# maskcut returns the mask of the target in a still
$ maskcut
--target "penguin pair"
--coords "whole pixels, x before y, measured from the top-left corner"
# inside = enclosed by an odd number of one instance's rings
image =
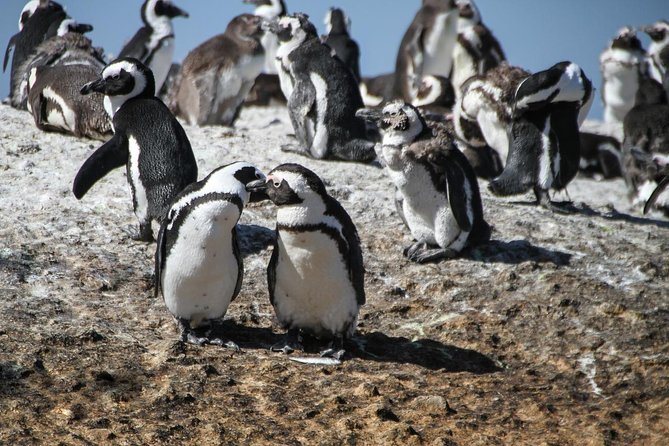
[[[174,33],[171,19],[178,17],[188,17],[188,13],[173,4],[171,0],[145,0],[141,8],[141,18],[144,25],[135,34],[123,47],[119,54],[119,58],[134,58],[139,60],[152,71],[155,81],[156,92],[152,93],[158,95],[169,73],[174,53]]]
[[[382,111],[371,109],[361,109],[358,113],[381,128],[382,142],[376,146],[378,155],[399,192],[399,198],[396,202],[398,213],[416,241],[404,250],[404,255],[411,260],[420,263],[431,262],[456,257],[463,249],[489,240],[491,229],[484,219],[481,198],[475,173],[465,157],[454,145],[452,136],[446,130],[433,123],[434,128],[430,128],[418,110],[412,105],[397,101],[386,105]]]
[[[579,66],[571,62],[561,62],[548,69],[529,76],[521,82],[515,93],[513,103],[513,121],[509,129],[510,147],[507,161],[503,173],[489,183],[489,189],[497,195],[510,195],[523,193],[530,189],[534,191],[538,204],[557,212],[567,212],[564,208],[556,206],[549,198],[548,191],[551,189],[562,190],[575,176],[579,169],[580,150],[579,120],[584,119],[592,101],[592,85]]]
[[[336,159],[365,162],[372,161],[375,157],[372,143],[366,140],[366,127],[364,122],[355,116],[355,111],[363,106],[358,86],[350,70],[346,68],[338,58],[331,57],[330,49],[320,42],[315,28],[306,15],[297,14],[285,17],[268,25],[270,31],[276,34],[280,42],[277,54],[277,64],[282,90],[288,101],[288,109],[298,145],[286,145],[281,148],[286,151],[296,152],[319,159]]]
[[[155,84],[151,71],[137,59],[122,58],[114,61],[104,68],[99,79],[85,84],[81,89],[81,94],[103,93],[105,109],[111,118],[114,133],[113,137],[91,155],[84,163],[74,179],[73,192],[76,198],[81,199],[95,183],[113,169],[126,165],[128,180],[132,191],[134,212],[139,220],[139,233],[132,238],[150,242],[153,238],[151,221],[161,222],[169,206],[171,199],[188,185],[197,179],[197,167],[190,143],[182,127],[164,104],[155,95]]]
[[[192,125],[220,125],[231,126],[236,119],[242,104],[262,69],[264,61],[264,51],[259,39],[263,34],[261,17],[249,14],[242,14],[231,20],[224,33],[211,38],[189,52],[182,64],[180,80],[175,95],[175,102],[172,106],[174,113]]]
[[[321,179],[312,171],[298,164],[282,164],[268,173],[266,179],[253,182],[247,185],[248,191],[265,193],[277,207],[276,237],[272,254],[267,270],[269,296],[279,322],[288,331],[285,339],[272,347],[273,351],[291,352],[295,350],[303,350],[300,339],[302,335],[309,335],[329,342],[326,348],[321,351],[321,356],[330,357],[337,363],[344,354],[344,341],[355,332],[359,308],[365,302],[363,257],[357,230],[351,219],[339,202],[329,195]]]

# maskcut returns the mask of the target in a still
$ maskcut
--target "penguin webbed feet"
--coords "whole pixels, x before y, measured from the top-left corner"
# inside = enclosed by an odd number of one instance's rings
[[[301,339],[299,329],[290,329],[285,336],[281,341],[275,344],[270,347],[270,351],[275,352],[282,352],[285,354],[289,354],[296,350],[300,351],[304,351],[304,348],[301,342]]]
[[[434,248],[426,242],[417,242],[404,249],[403,253],[408,259],[417,263],[424,263],[435,262],[447,259],[451,259],[457,257],[459,253],[453,249],[447,248]]]
[[[332,358],[341,361],[343,358],[346,352],[344,348],[344,341],[343,336],[339,335],[329,342],[325,349],[321,350],[319,353],[321,357]]]
[[[154,241],[153,233],[152,230],[151,223],[150,221],[147,223],[140,223],[139,230],[135,233],[130,232],[130,238],[134,241],[150,243]]]
[[[551,201],[547,190],[536,188],[535,187],[534,192],[537,200],[536,204],[541,206],[555,213],[566,215],[577,213],[578,209],[573,206],[572,202],[568,202],[558,203]]]
[[[234,341],[221,337],[211,337],[214,328],[212,325],[202,338],[197,335],[195,330],[190,326],[190,322],[185,319],[178,319],[178,323],[180,332],[180,341],[182,342],[200,346],[207,344],[222,346],[240,352],[241,350],[239,346]]]
[[[282,152],[291,153],[296,153],[302,155],[308,155],[309,152],[303,148],[298,144],[292,143],[287,143],[289,144],[284,144],[280,146],[280,148]]]

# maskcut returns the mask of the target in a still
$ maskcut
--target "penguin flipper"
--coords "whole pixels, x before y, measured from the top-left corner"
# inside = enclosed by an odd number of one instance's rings
[[[276,279],[276,271],[279,254],[279,247],[278,236],[279,238],[278,228],[275,231],[274,244],[271,257],[267,269],[267,280],[270,302],[274,306],[274,299]]]
[[[166,250],[166,238],[165,234],[168,223],[171,219],[168,210],[168,214],[161,224],[157,239],[157,244],[156,248],[155,261],[154,286],[154,298],[156,298],[161,290],[161,280],[162,270],[164,266]]]
[[[3,63],[3,72],[7,70],[6,69],[9,59],[9,56],[15,46],[15,39],[18,37],[19,33],[13,35],[8,42],[5,53]]]
[[[643,212],[644,215],[648,213],[650,209],[654,204],[659,196],[669,184],[669,175],[663,178],[655,189],[650,196],[647,201],[644,207]]]
[[[145,26],[138,30],[132,38],[124,45],[117,58],[132,57],[144,62],[148,54],[148,50],[144,42],[150,41],[152,32],[150,28]]]
[[[530,189],[535,183],[535,178],[538,167],[538,160],[537,147],[541,147],[541,132],[531,123],[523,118],[512,123],[509,136],[510,146],[506,165],[501,174],[490,182],[488,188],[496,195],[505,196],[523,193]]]
[[[296,80],[293,91],[288,101],[288,107],[290,111],[290,115],[293,126],[295,132],[295,136],[299,143],[308,149],[312,146],[313,134],[311,136],[307,127],[313,111],[315,107],[316,97],[316,93],[315,88],[312,83],[301,80]]]
[[[237,232],[237,224],[232,229],[232,242],[233,254],[237,260],[238,270],[236,285],[231,298],[231,302],[236,298],[240,291],[242,283],[244,272],[244,267],[242,257],[240,250]]]
[[[74,180],[73,187],[73,193],[77,199],[81,199],[94,184],[112,170],[127,164],[129,154],[128,149],[128,140],[117,132],[111,139],[98,149],[87,159],[79,170]]]
[[[473,224],[468,215],[467,210],[467,198],[473,193],[473,189],[469,182],[469,180],[462,169],[457,162],[461,160],[451,159],[447,159],[442,164],[445,168],[445,178],[447,185],[447,190],[449,205],[457,223],[461,230],[467,232],[471,231]],[[445,158],[449,155],[442,154]]]

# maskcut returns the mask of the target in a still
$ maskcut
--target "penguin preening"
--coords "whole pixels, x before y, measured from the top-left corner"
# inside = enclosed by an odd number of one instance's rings
[[[406,102],[413,102],[415,91],[424,75],[436,75],[448,77],[451,71],[453,51],[457,35],[458,10],[454,0],[423,0],[422,5],[403,37],[398,50],[396,61],[394,89],[391,96],[385,100],[402,99]]]
[[[403,254],[411,260],[420,263],[436,261],[456,257],[465,248],[489,240],[491,229],[484,219],[481,198],[475,173],[465,157],[454,145],[452,136],[443,128],[430,129],[417,108],[411,105],[398,101],[387,104],[382,111],[367,109],[360,110],[359,114],[376,123],[381,128],[382,142],[376,146],[379,159],[386,165],[386,170],[400,193],[401,202],[397,203],[397,209],[416,242],[406,248]]]
[[[112,119],[114,136],[92,154],[84,163],[74,179],[73,192],[77,199],[81,199],[95,183],[113,169],[125,165],[132,194],[134,211],[139,221],[139,231],[134,240],[151,241],[153,237],[151,221],[161,222],[174,196],[197,179],[197,165],[187,136],[180,124],[163,103],[155,95],[155,84],[151,71],[136,58],[120,58],[105,66],[100,78],[84,85],[81,90],[82,95],[96,92],[104,94],[105,109]]]
[[[330,8],[325,18],[325,23],[327,30],[327,34],[321,37],[321,41],[326,45],[332,49],[333,55],[339,58],[352,72],[357,83],[361,78],[359,64],[360,53],[358,44],[350,36],[350,31],[351,21],[341,8]]]
[[[624,27],[618,33],[609,46],[600,56],[600,69],[602,76],[601,98],[604,104],[604,122],[622,124],[625,116],[634,105],[635,96],[639,85],[639,78],[645,74],[645,63],[646,55],[641,43],[633,29],[629,27]]]
[[[329,195],[321,179],[312,171],[298,164],[282,164],[267,174],[267,179],[250,183],[246,188],[251,191],[264,191],[277,207],[276,241],[267,270],[269,296],[279,322],[288,332],[285,340],[273,346],[272,350],[288,353],[303,348],[299,341],[300,335],[305,333],[330,342],[327,348],[321,351],[321,355],[341,359],[344,353],[343,344],[355,332],[359,308],[365,301],[363,256],[356,227],[340,203]]]
[[[188,13],[174,5],[171,0],[145,0],[141,8],[141,17],[144,24],[123,47],[119,54],[119,59],[128,57],[138,59],[153,71],[155,82],[156,94],[160,91],[172,64],[174,52],[174,33],[171,19],[179,16],[188,17]]]
[[[548,69],[529,76],[519,84],[514,96],[513,105],[513,120],[509,131],[510,147],[507,162],[501,175],[489,183],[490,190],[497,195],[510,195],[523,193],[530,189],[534,191],[538,203],[554,211],[566,212],[549,200],[548,189],[562,190],[578,173],[580,153],[579,116],[588,109],[592,99],[592,85],[579,66],[571,62],[561,62]]]
[[[339,59],[331,57],[329,48],[320,42],[315,28],[304,14],[298,14],[291,16],[284,16],[277,22],[269,24],[270,30],[277,34],[280,44],[277,53],[277,64],[282,90],[288,101],[288,109],[298,145],[285,145],[281,149],[310,156],[319,159],[337,159],[366,162],[373,160],[375,156],[372,143],[366,140],[366,127],[364,122],[355,116],[356,110],[363,107],[359,89],[351,71],[345,67]]]
[[[165,304],[177,322],[181,341],[197,344],[211,343],[239,349],[233,341],[209,336],[199,337],[194,330],[203,324],[223,318],[229,305],[239,293],[244,273],[243,263],[237,236],[237,223],[244,207],[254,197],[245,189],[248,183],[265,179],[265,175],[254,166],[244,162],[237,162],[217,168],[202,180],[191,184],[176,196],[160,227],[155,258],[155,294],[162,293]]]
[[[480,75],[495,67],[506,59],[500,44],[489,29],[483,24],[479,10],[473,0],[456,0],[459,14],[457,25],[457,38],[453,50],[452,70],[449,77],[457,96],[460,94],[462,85],[472,76]]]
[[[242,14],[232,19],[223,34],[212,37],[191,51],[184,60],[181,69],[181,74],[173,108],[176,115],[182,117],[191,125],[232,125],[236,119],[243,102],[261,71],[264,61],[264,51],[259,39],[263,33],[261,17],[249,14]]]

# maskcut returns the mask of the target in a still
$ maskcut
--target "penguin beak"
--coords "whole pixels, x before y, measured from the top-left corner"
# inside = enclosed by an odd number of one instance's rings
[[[93,30],[94,29],[92,25],[88,24],[78,24],[72,28],[73,31],[80,34],[84,34]]]
[[[267,192],[268,185],[266,179],[260,179],[246,184],[246,189],[250,194],[249,202],[257,202],[269,199]]]
[[[358,118],[362,119],[367,122],[373,124],[378,125],[378,122],[382,119],[383,115],[382,111],[378,109],[363,108],[358,110],[357,110],[355,114]]]
[[[80,91],[81,95],[86,95],[94,92],[105,93],[106,84],[104,79],[102,78],[93,81],[88,83],[83,86]]]

